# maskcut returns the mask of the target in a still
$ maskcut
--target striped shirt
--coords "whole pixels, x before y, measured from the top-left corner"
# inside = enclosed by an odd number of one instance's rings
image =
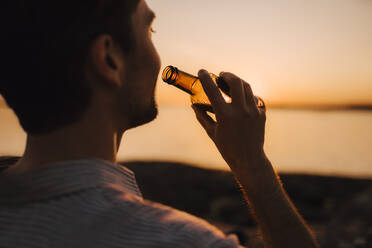
[[[126,247],[175,247],[179,248],[188,247],[240,247],[236,235],[225,236],[222,231],[203,220],[175,209],[143,199],[137,184],[134,173],[126,167],[98,159],[79,160],[59,162],[51,164],[47,167],[16,176],[10,176],[0,175],[0,247],[18,248],[83,247],[97,248]]]

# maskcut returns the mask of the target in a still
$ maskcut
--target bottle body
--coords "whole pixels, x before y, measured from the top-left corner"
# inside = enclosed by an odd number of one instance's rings
[[[209,100],[198,77],[192,75],[182,71],[178,70],[178,68],[171,66],[169,66],[164,69],[162,76],[163,81],[176,87],[191,95],[189,96],[192,103],[199,106],[204,110],[214,113],[213,109]],[[232,99],[231,98],[229,86],[219,77],[211,73],[210,75],[214,82],[220,90],[221,94],[227,103],[231,103]],[[258,107],[264,106],[263,101],[259,98],[255,96],[256,103]]]

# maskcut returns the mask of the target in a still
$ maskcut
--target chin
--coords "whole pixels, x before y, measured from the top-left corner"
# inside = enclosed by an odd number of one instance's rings
[[[132,112],[132,116],[130,126],[130,128],[134,128],[151,122],[157,118],[158,114],[158,108],[156,103],[154,99],[153,100],[150,105],[145,109],[142,110],[142,111],[137,108],[134,107]]]

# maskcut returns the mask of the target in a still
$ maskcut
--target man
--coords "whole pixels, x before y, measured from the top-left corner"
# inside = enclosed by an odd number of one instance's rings
[[[14,111],[27,134],[27,144],[22,158],[3,172],[0,181],[0,243],[2,247],[240,247],[235,236],[226,236],[215,227],[200,219],[168,207],[142,199],[132,171],[117,164],[116,156],[123,132],[154,120],[158,114],[154,96],[155,85],[160,68],[160,59],[151,40],[151,24],[155,16],[144,0],[41,1],[9,0],[3,10],[4,33],[1,42],[6,63],[3,67],[0,92]],[[199,76],[216,113],[216,122],[200,109],[194,107],[197,118],[216,145],[244,190],[262,232],[266,247],[317,247],[316,242],[306,224],[288,198],[263,150],[265,123],[265,112],[256,108],[250,86],[235,75],[228,73],[220,74],[230,86],[233,102],[226,104],[206,71],[201,69]]]

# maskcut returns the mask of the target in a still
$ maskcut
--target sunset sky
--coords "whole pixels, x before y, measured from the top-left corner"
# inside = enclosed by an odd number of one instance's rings
[[[148,5],[156,12],[157,17],[153,26],[157,33],[152,37],[161,56],[163,68],[169,64],[194,74],[201,68],[217,73],[221,71],[230,71],[240,76],[252,85],[255,93],[263,97],[268,104],[305,105],[372,104],[372,0],[216,0],[147,0]],[[190,105],[188,97],[176,89],[165,84],[159,80],[157,91],[157,99],[160,104]]]
[[[201,1],[193,0],[184,1],[176,0],[148,0],[148,5],[158,14],[153,28],[158,32],[152,36],[162,58],[163,67],[171,64],[194,74],[202,67],[212,72],[230,71],[240,76],[251,84],[256,94],[261,96],[270,104],[308,105],[349,104],[372,104],[372,0],[230,0],[205,0]],[[158,92],[158,102],[163,103],[171,103],[188,104],[188,97],[159,81]]]

